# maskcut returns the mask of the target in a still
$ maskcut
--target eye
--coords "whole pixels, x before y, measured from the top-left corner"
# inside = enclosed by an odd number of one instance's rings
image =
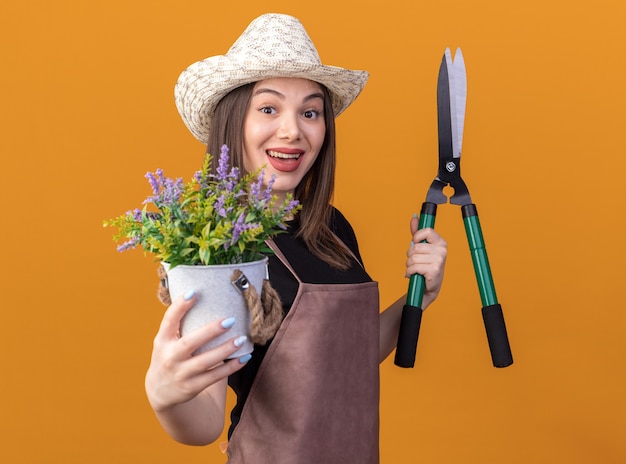
[[[270,106],[264,106],[260,108],[259,107],[259,111],[265,114],[275,114],[276,111],[275,108],[274,108]]]
[[[320,115],[321,114],[319,111],[315,110],[308,110],[303,113],[303,116],[308,119],[317,119]]]

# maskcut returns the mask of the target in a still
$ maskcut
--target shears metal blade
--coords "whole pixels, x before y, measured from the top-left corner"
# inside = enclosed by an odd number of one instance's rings
[[[461,49],[457,48],[453,62],[450,50],[448,47],[445,52],[442,61],[439,80],[443,82],[437,85],[443,89],[447,88],[444,75],[448,76],[447,83],[451,123],[452,142],[453,150],[452,152],[453,158],[460,158],[462,149],[463,134],[465,115],[465,111],[467,96],[467,85],[465,65]]]
[[[450,199],[450,203],[460,205],[477,281],[483,306],[482,313],[493,363],[495,367],[505,367],[513,363],[509,342],[501,306],[497,299],[476,206],[472,201],[467,187],[461,176],[461,161],[467,93],[467,84],[465,64],[461,50],[457,48],[453,61],[449,48],[445,50],[439,70],[437,93],[439,149],[439,165],[438,172],[427,193],[426,200],[422,205],[418,228],[434,228],[437,205],[447,203],[448,199],[442,190],[447,186],[453,187],[454,193]],[[395,364],[401,367],[413,367],[414,363],[422,314],[422,301],[425,288],[425,281],[423,276],[417,274],[411,276],[407,296],[407,301],[403,309],[395,360]]]
[[[438,124],[439,146],[439,170],[428,192],[426,201],[436,204],[443,204],[448,202],[448,198],[443,194],[443,188],[449,185],[454,189],[454,193],[450,199],[450,203],[460,205],[472,203],[468,189],[460,175],[460,164],[462,151],[467,93],[467,84],[465,62],[460,48],[457,48],[453,62],[450,49],[446,49],[440,66],[437,89]]]

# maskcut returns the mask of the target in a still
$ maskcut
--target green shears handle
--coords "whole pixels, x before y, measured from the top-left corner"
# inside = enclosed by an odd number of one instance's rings
[[[425,280],[423,275],[415,274],[410,277],[409,287],[407,295],[406,303],[403,308],[394,363],[399,367],[410,368],[414,366],[421,322],[422,314],[422,304],[425,287]],[[419,220],[418,229],[429,228],[434,228],[437,204],[429,202],[423,202]]]
[[[461,207],[464,224],[482,303],[482,314],[493,364],[496,367],[506,367],[512,364],[513,360],[502,309],[498,303],[483,236],[475,204],[468,204]]]

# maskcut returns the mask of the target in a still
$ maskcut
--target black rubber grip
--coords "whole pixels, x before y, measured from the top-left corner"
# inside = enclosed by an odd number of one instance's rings
[[[506,367],[513,364],[513,360],[502,310],[500,303],[495,305],[487,306],[482,308],[482,313],[486,331],[489,346],[493,363],[494,366],[499,368]]]
[[[401,320],[397,346],[394,363],[399,367],[408,368],[414,367],[418,339],[422,316],[422,309],[418,307],[408,305],[404,305]]]

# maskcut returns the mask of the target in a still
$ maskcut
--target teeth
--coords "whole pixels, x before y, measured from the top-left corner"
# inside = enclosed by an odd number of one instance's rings
[[[294,154],[290,154],[274,151],[268,150],[267,153],[270,156],[275,158],[288,159],[293,159],[298,160],[301,155],[301,153]]]

